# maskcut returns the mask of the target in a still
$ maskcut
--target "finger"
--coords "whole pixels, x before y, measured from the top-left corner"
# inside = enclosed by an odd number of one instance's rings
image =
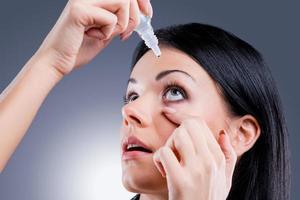
[[[221,148],[224,154],[225,158],[225,171],[226,183],[226,187],[227,191],[229,191],[231,187],[232,183],[232,180],[235,167],[237,160],[237,156],[233,147],[230,142],[230,140],[228,134],[224,131],[222,131],[218,140]]]
[[[217,165],[221,165],[224,160],[224,156],[220,147],[214,135],[203,119],[199,116],[191,114],[187,114],[184,112],[177,109],[176,110],[172,107],[165,107],[161,110],[169,120],[177,125],[185,126],[192,140],[196,153],[203,156],[206,156],[211,159],[213,158]]]
[[[207,144],[209,150],[211,154],[215,159],[216,164],[221,165],[224,163],[224,156],[220,146],[218,142],[213,133],[204,120],[198,119],[196,118],[195,126],[199,128],[206,139],[205,140]],[[193,132],[195,133],[190,133],[195,135],[197,135],[197,133]],[[192,126],[191,123],[189,126]],[[189,128],[191,129],[193,127]]]
[[[176,156],[176,152],[178,157],[180,163],[182,163],[182,165],[185,165],[192,162],[194,158],[195,154],[195,151],[193,143],[190,136],[187,132],[183,127],[179,127],[175,129],[175,130],[172,134],[168,139],[165,145],[166,146],[173,150]]]
[[[161,163],[160,159],[158,158],[159,156],[159,150],[154,154],[153,159],[153,161],[156,167],[162,176],[163,177],[165,178],[166,177],[166,173],[165,172],[162,164]]]
[[[203,141],[205,141],[211,153],[217,156],[218,161],[222,159],[223,155],[218,143],[212,132],[203,119],[199,116],[197,116],[193,114],[187,114],[184,112],[177,109],[175,109],[171,107],[165,107],[161,110],[164,114],[169,120],[177,125],[182,125],[185,121],[185,125],[191,137],[195,147],[196,151],[197,152],[202,151],[201,146],[203,145]]]
[[[102,33],[101,29],[97,28],[92,28],[88,29],[85,33],[87,36],[97,39],[104,39],[106,36]]]
[[[86,27],[90,26],[95,27],[88,30],[86,33],[92,37],[100,37],[100,39],[106,39],[110,37],[114,30],[117,22],[117,16],[112,13],[104,9],[95,7],[93,6],[85,6],[85,8],[82,8],[82,12],[84,12],[84,17],[81,18],[81,23]]]
[[[180,177],[182,177],[182,169],[174,153],[169,147],[163,146],[155,154],[153,158],[154,161],[160,163],[163,167],[165,174],[165,175],[169,182],[170,181],[177,183],[180,181]]]
[[[129,17],[129,9],[130,1],[128,0],[114,0],[110,1],[101,1],[97,3],[97,6],[107,10],[113,13],[117,16],[117,25],[115,31],[115,32],[120,33],[124,32],[126,29],[128,25]]]
[[[191,138],[195,152],[198,155],[202,155],[200,156],[205,159],[202,160],[208,159],[206,160],[211,159],[211,152],[209,149],[206,137],[204,131],[208,131],[207,130],[203,130],[203,127],[201,127],[198,121],[194,118],[190,118],[185,120],[181,123],[180,127],[184,127]]]
[[[226,163],[226,177],[231,177],[227,180],[231,182],[231,181],[235,166],[237,160],[237,156],[233,147],[230,142],[230,140],[228,135],[229,134],[224,131],[222,131],[219,137],[219,139],[218,141],[220,145],[222,151],[225,157]]]
[[[120,37],[120,38],[122,41],[126,41],[133,33],[133,31],[130,32],[125,34],[122,34]]]
[[[121,35],[121,39],[124,40],[128,38],[129,37],[140,22],[140,20],[139,13],[140,13],[138,4],[136,0],[130,0],[129,22],[127,28]]]
[[[185,120],[189,118],[199,118],[199,116],[197,116],[190,114],[186,114],[185,112],[178,109],[174,109],[173,107],[163,107],[162,109],[162,113],[172,122],[178,126]]]
[[[120,33],[124,32],[127,28],[129,20],[129,1],[124,1],[125,3],[121,6],[119,8],[116,13],[116,14],[118,18],[117,27],[116,32]]]
[[[137,0],[139,7],[140,11],[146,16],[150,16],[152,19],[153,14],[153,10],[152,6],[150,2],[150,0]]]
[[[171,107],[165,107],[161,110],[167,118],[172,122],[175,124],[180,127],[181,126],[185,127],[187,131],[190,136],[194,146],[196,154],[200,154],[207,157],[210,152],[208,149],[208,146],[204,135],[201,133],[202,129],[196,120],[197,118],[200,122],[201,121],[203,120],[198,116],[193,115],[189,114],[185,114],[184,112],[181,112]]]

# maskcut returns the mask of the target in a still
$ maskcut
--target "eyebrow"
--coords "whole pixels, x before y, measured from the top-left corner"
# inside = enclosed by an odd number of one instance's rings
[[[184,74],[193,80],[195,79],[191,76],[191,75],[184,71],[180,70],[164,70],[166,71],[161,71],[155,78],[156,81],[158,81],[170,74],[173,73],[178,72]],[[137,80],[133,78],[130,78],[128,81],[128,83],[137,83]]]

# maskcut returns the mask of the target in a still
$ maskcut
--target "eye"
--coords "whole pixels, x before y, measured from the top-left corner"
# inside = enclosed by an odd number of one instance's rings
[[[132,91],[131,92],[127,92],[129,93],[123,97],[124,104],[126,104],[130,103],[130,102],[135,100],[139,97],[137,93]]]
[[[187,98],[187,96],[185,92],[180,86],[174,84],[170,84],[172,85],[167,86],[167,88],[163,96],[164,99],[168,101],[174,102],[175,101],[179,101],[183,100]]]

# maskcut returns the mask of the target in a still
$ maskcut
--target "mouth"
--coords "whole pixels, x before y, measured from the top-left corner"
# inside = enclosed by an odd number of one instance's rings
[[[152,153],[152,151],[142,146],[140,146],[136,144],[128,144],[126,148],[126,152],[135,151],[139,151],[148,153]]]
[[[129,136],[131,137],[126,138],[123,143],[122,146],[122,151],[123,153],[122,158],[126,160],[136,158],[142,156],[148,155],[153,153],[153,152],[150,147],[149,147],[140,140],[134,136]]]

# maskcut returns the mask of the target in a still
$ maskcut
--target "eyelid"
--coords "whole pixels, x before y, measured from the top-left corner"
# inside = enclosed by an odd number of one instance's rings
[[[133,90],[129,90],[123,97],[123,100],[124,104],[128,104],[129,102],[130,97],[133,95],[138,95],[138,93]]]
[[[189,94],[188,96],[187,90],[184,86],[177,81],[176,80],[172,80],[165,83],[163,83],[163,89],[161,95],[162,99],[165,101],[172,103],[180,102],[185,100],[189,99]],[[179,89],[182,94],[184,99],[180,100],[174,101],[167,100],[164,98],[167,92],[171,89],[172,89],[174,88]],[[135,95],[139,96],[139,95],[135,90],[131,89],[123,96],[123,98],[124,104],[128,104],[130,102],[129,100],[132,95]]]

